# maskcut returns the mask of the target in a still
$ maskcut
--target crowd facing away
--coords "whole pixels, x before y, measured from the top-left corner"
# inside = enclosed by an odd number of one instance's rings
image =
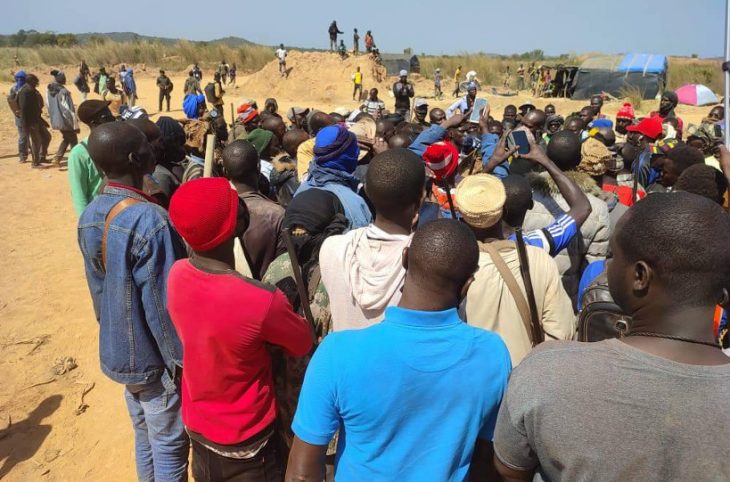
[[[405,71],[394,87],[395,105],[391,112],[372,90],[359,110],[328,113],[295,106],[282,115],[275,99],[267,99],[262,110],[254,99],[237,106],[233,126],[222,120],[223,71],[215,72],[213,88],[202,93],[197,66],[185,85],[185,120],[162,115],[156,123],[107,77],[96,79],[103,100],[85,100],[75,109],[60,71],[46,94],[52,127],[64,133],[57,160],[70,145],[68,177],[78,221],[78,240],[97,322],[102,372],[125,387],[124,395],[134,429],[138,478],[142,481],[187,481],[190,452],[193,478],[199,481],[364,481],[559,480],[710,481],[730,479],[728,415],[722,408],[730,396],[730,343],[725,312],[730,306],[730,218],[727,211],[730,153],[722,143],[723,108],[714,107],[700,125],[685,125],[675,113],[677,95],[665,91],[656,111],[640,119],[627,102],[613,119],[602,114],[604,98],[598,94],[578,113],[558,113],[554,107],[506,106],[500,117],[478,98],[475,84],[445,112],[415,97]],[[44,161],[48,144],[37,77],[19,71],[9,101],[19,125],[19,159],[26,160],[29,138],[34,166]],[[90,136],[77,144],[78,121],[90,126]],[[161,72],[160,112],[168,87]]]

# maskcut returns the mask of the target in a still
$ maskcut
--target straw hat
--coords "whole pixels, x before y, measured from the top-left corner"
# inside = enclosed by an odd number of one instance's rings
[[[465,178],[458,186],[455,197],[457,205],[464,221],[471,226],[478,228],[488,228],[499,222],[503,214],[503,209],[506,199],[506,194],[504,186],[500,179],[490,174],[476,174]]]

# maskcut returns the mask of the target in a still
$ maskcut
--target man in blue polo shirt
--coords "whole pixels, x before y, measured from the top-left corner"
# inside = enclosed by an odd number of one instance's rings
[[[324,460],[328,442],[340,430],[336,464],[337,481],[382,481],[467,480],[475,447],[479,454],[490,453],[495,419],[511,368],[509,353],[498,335],[463,323],[456,310],[477,268],[479,255],[475,236],[463,223],[451,220],[436,220],[418,230],[404,256],[406,276],[402,297],[398,306],[387,308],[382,323],[362,330],[337,332],[329,335],[317,350],[308,368],[292,427],[295,434],[286,480],[319,481],[323,480]],[[494,468],[485,465],[480,471],[488,472]]]

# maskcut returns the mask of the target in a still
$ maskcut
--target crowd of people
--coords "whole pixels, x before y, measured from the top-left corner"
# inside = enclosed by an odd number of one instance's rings
[[[266,99],[262,110],[253,98],[235,106],[235,120],[229,127],[223,119],[223,85],[235,81],[235,66],[217,68],[211,82],[201,89],[203,74],[196,64],[184,85],[186,119],[161,116],[154,123],[135,102],[133,69],[125,67],[120,91],[113,76],[101,72],[94,82],[101,99],[85,100],[76,109],[65,86],[64,72],[54,71],[46,99],[52,128],[61,131],[60,159],[68,147],[71,198],[78,217],[78,241],[100,334],[100,368],[122,386],[134,433],[138,480],[187,480],[189,454],[195,480],[722,480],[730,474],[725,426],[730,421],[721,408],[730,395],[730,333],[725,310],[730,308],[730,254],[721,246],[730,234],[727,212],[730,152],[723,146],[723,107],[714,107],[699,125],[686,125],[676,114],[677,95],[665,91],[656,111],[639,118],[629,102],[612,119],[602,113],[604,98],[597,94],[578,112],[559,114],[554,106],[507,105],[501,116],[487,107],[473,115],[477,104],[475,73],[462,97],[445,111],[415,97],[405,70],[393,87],[395,106],[390,112],[372,88],[360,109],[328,112],[297,106],[280,113],[276,99]],[[28,137],[34,167],[44,161],[50,135],[40,110],[44,104],[36,76],[18,71],[10,100],[19,130]],[[608,303],[616,311],[609,332],[590,344],[571,340],[595,338]],[[163,70],[158,78],[160,112],[174,86]],[[604,287],[610,299],[599,307],[589,301],[593,287]],[[362,95],[362,74],[355,73],[353,98]],[[19,136],[20,160],[28,158],[28,142]],[[78,143],[79,121],[91,134]],[[211,157],[206,134],[215,133]]]

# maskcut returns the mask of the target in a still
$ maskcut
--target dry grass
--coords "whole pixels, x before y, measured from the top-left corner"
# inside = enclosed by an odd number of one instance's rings
[[[432,78],[436,68],[440,68],[445,80],[451,79],[453,82],[453,74],[458,66],[462,65],[462,75],[460,81],[464,80],[465,73],[471,70],[475,70],[483,84],[488,85],[502,86],[505,79],[505,71],[509,65],[511,72],[510,87],[514,89],[517,83],[517,70],[520,64],[524,66],[526,73],[532,61],[530,60],[523,60],[484,55],[485,54],[463,54],[455,56],[423,56],[419,57],[422,75],[428,78]],[[576,65],[577,60],[573,57],[566,56],[556,59],[535,60],[535,66],[544,65],[555,66],[559,64],[568,65]]]
[[[205,68],[214,67],[222,59],[238,65],[240,72],[257,71],[273,59],[273,48],[253,44],[235,48],[223,45],[200,42],[180,41],[173,45],[145,41],[133,42],[111,42],[97,41],[74,47],[42,46],[31,48],[0,47],[0,80],[10,80],[16,52],[23,67],[78,65],[83,58],[94,70],[100,66],[116,65],[121,63],[140,64],[180,71],[196,61]],[[445,81],[451,79],[458,64],[462,66],[464,75],[468,70],[476,70],[480,79],[484,84],[501,86],[504,80],[506,66],[510,66],[511,74],[510,87],[516,87],[516,71],[521,62],[527,70],[531,61],[477,54],[463,54],[452,56],[420,56],[422,75],[432,79],[435,68],[441,68]],[[682,58],[670,58],[669,68],[668,87],[673,89],[688,83],[703,83],[718,93],[722,91],[723,83],[720,61]],[[585,57],[563,56],[564,57],[536,61],[536,65],[544,64],[554,66],[559,64],[579,65]]]
[[[704,60],[681,58],[670,58],[669,62],[668,79],[668,88],[675,89],[683,85],[696,83],[705,85],[717,93],[721,93],[723,89],[723,78],[720,60]]]
[[[224,59],[230,63],[236,63],[240,72],[258,70],[274,58],[273,49],[264,46],[250,45],[234,48],[223,45],[197,42],[180,41],[173,45],[165,45],[161,43],[144,42],[111,42],[91,43],[76,47],[41,46],[36,48],[14,48],[6,47],[0,48],[0,71],[8,77],[10,69],[14,68],[14,57],[16,51],[22,66],[52,66],[77,65],[84,59],[93,70],[101,66],[116,65],[122,63],[147,65],[174,70],[180,70],[197,61],[202,67],[212,67]]]
[[[512,75],[511,80],[512,89],[516,86],[516,70],[521,62],[527,70],[531,61],[523,61],[477,54],[452,56],[430,56],[420,57],[422,75],[428,78],[432,78],[435,69],[440,67],[445,79],[452,78],[457,65],[461,65],[464,74],[469,70],[477,70],[480,80],[489,85],[502,85],[504,79],[506,66],[510,66]],[[721,61],[683,58],[669,58],[668,88],[674,89],[689,83],[697,83],[705,85],[719,94],[723,88],[723,80],[721,68]],[[580,65],[586,56],[565,56],[560,58],[536,61],[536,65],[543,64],[553,66],[560,64],[569,65]]]
[[[625,86],[620,89],[621,97],[630,101],[635,109],[638,110],[641,108],[641,105],[644,98],[644,90],[637,86]]]

